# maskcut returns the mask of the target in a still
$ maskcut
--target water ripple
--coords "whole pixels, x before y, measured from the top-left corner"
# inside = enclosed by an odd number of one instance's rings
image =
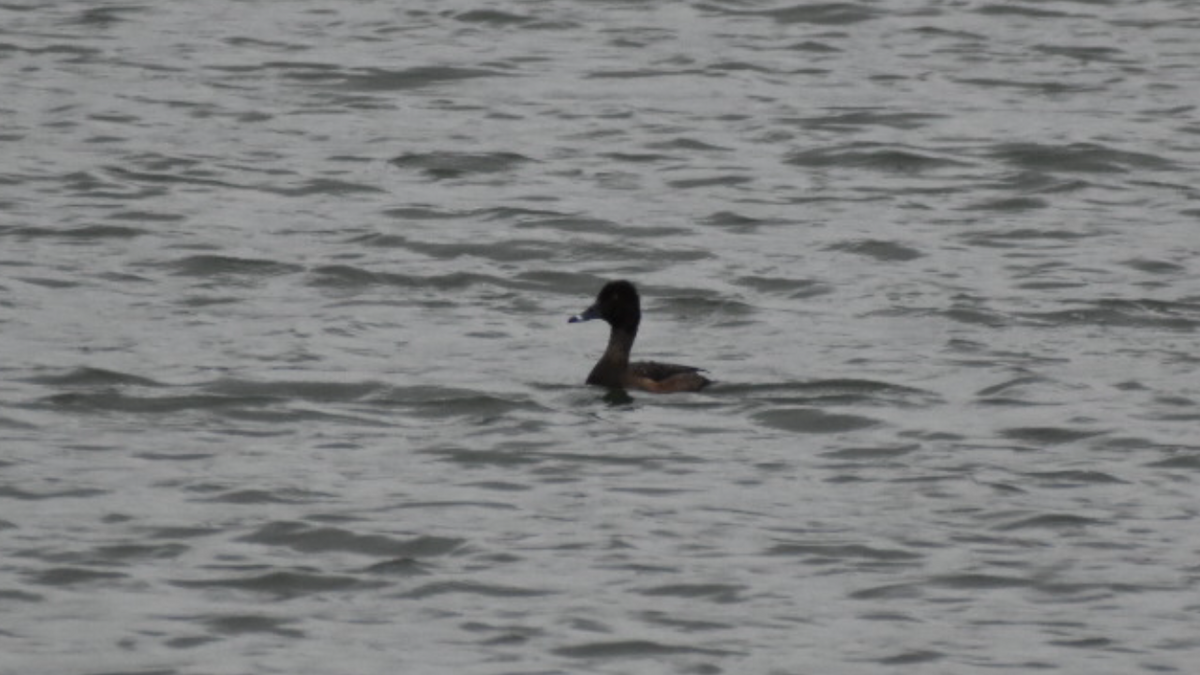
[[[767,426],[786,431],[805,433],[841,433],[869,428],[878,425],[880,421],[865,416],[831,413],[809,408],[786,408],[756,413],[753,418]]]
[[[615,640],[610,641],[582,643],[558,648],[554,650],[555,654],[572,658],[605,660],[623,658],[650,658],[681,654],[691,654],[715,656],[732,654],[727,651],[718,649],[676,645],[647,640]]]
[[[229,589],[269,595],[279,599],[292,599],[309,595],[336,592],[377,590],[385,585],[377,582],[368,582],[352,576],[324,574],[302,571],[273,571],[265,573],[246,576],[215,577],[206,579],[174,579],[170,584],[183,588],[210,589]]]
[[[1013,143],[996,146],[991,155],[1024,170],[1037,171],[1055,171],[1089,173],[1127,172],[1134,170],[1168,170],[1174,167],[1173,162],[1153,154],[1121,150],[1094,143],[1077,143],[1061,145],[1030,143]]]
[[[786,163],[807,168],[862,168],[895,173],[918,173],[942,168],[966,166],[967,162],[901,146],[891,146],[875,143],[851,143],[842,145],[796,151],[787,157]]]
[[[242,537],[240,541],[276,546],[284,546],[300,551],[309,552],[342,551],[367,555],[397,557],[421,557],[447,555],[465,544],[462,540],[425,536],[402,541],[379,535],[360,535],[340,528],[330,527],[316,527],[297,522],[273,522],[262,527],[253,533]]]
[[[525,162],[532,161],[527,157],[511,152],[472,153],[449,151],[422,153],[407,153],[390,160],[394,166],[405,169],[415,169],[434,179],[458,178],[468,174],[508,172]]]

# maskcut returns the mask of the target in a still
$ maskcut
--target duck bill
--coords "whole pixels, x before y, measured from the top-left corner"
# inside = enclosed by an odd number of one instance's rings
[[[599,318],[599,312],[595,306],[592,306],[581,313],[574,316],[570,317],[568,322],[571,323],[583,322]]]

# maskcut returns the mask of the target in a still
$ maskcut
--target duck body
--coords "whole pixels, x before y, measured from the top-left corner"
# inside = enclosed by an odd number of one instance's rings
[[[702,369],[689,366],[649,361],[631,362],[630,355],[640,322],[640,298],[633,284],[627,281],[612,281],[602,288],[594,304],[582,313],[570,318],[571,323],[603,318],[610,326],[611,330],[607,348],[588,376],[586,383],[610,388],[635,389],[660,393],[698,391],[712,382],[700,373]]]

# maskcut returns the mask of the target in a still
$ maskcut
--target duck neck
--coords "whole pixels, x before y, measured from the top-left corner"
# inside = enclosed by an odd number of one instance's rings
[[[618,366],[623,370],[628,366],[632,348],[637,332],[637,327],[612,327],[607,347],[601,359],[602,362]]]
[[[591,372],[587,380],[589,384],[601,385],[609,387],[621,387],[629,365],[631,349],[637,332],[636,325],[631,328],[614,326],[611,330],[607,348]]]

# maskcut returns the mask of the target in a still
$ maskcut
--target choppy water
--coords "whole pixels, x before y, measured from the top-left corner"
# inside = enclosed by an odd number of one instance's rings
[[[559,673],[1192,672],[1200,655],[1200,424],[1198,368],[1200,209],[1200,17],[1192,0],[769,2],[514,1],[510,2],[11,2],[0,8],[0,673]],[[698,395],[614,397],[580,384],[606,339],[603,325],[567,325],[607,278],[639,283],[647,307],[637,353],[707,367],[720,384]]]

